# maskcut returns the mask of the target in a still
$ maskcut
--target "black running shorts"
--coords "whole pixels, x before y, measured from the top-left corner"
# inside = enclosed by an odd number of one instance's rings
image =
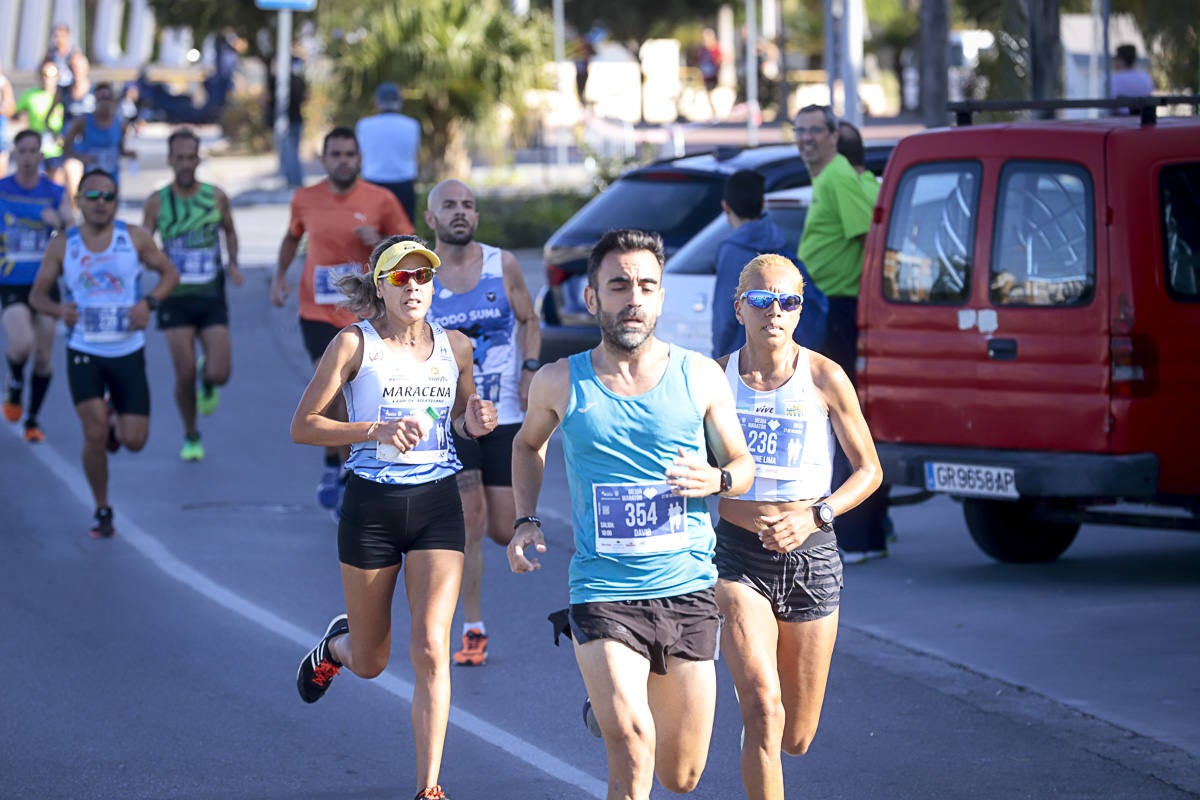
[[[491,433],[477,439],[464,438],[454,433],[455,450],[463,466],[463,470],[481,470],[483,486],[512,487],[512,448],[515,437],[521,426],[520,422],[496,427]]]
[[[300,318],[300,327],[305,348],[311,360],[314,364],[319,361],[330,343],[342,329],[325,322]]]
[[[19,304],[29,306],[29,297],[32,285],[26,284],[15,285],[11,284],[0,284],[0,309]],[[60,295],[57,284],[51,287],[49,294],[52,300],[60,303]]]
[[[172,296],[161,302],[157,312],[158,327],[163,330],[176,327],[192,327],[199,330],[214,326],[228,326],[228,309],[224,293],[207,296]]]
[[[715,661],[720,633],[721,619],[715,600],[715,589],[708,588],[687,594],[663,598],[575,604],[570,605],[570,633],[579,644],[601,639],[612,639],[623,644],[649,660],[651,671],[661,675],[667,674],[667,659],[672,656],[691,661]]]
[[[150,398],[145,369],[144,348],[127,355],[118,357],[96,356],[67,348],[67,375],[73,403],[77,405],[85,401],[104,397],[106,390],[117,413],[148,416],[150,411]]]
[[[415,485],[379,483],[351,474],[346,485],[338,529],[339,561],[363,569],[375,569],[401,564],[405,553],[415,550],[450,550],[460,552],[464,550],[465,534],[460,497],[454,475],[428,483]]]
[[[771,603],[776,619],[787,622],[811,621],[827,616],[838,609],[843,585],[843,569],[836,541],[819,533],[813,537],[819,543],[784,554],[765,549],[757,535],[721,518],[716,527],[717,539],[715,557],[719,578],[747,586],[761,594]]]

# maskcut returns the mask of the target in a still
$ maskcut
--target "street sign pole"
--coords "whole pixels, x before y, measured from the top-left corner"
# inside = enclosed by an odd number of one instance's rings
[[[289,124],[288,113],[290,98],[292,19],[292,9],[279,9],[278,14],[275,77],[275,109],[274,128],[276,149],[281,153],[286,144]]]
[[[318,0],[255,0],[256,7],[265,10],[274,10],[278,12],[275,69],[275,101],[274,132],[277,151],[281,152],[285,145],[289,126],[288,109],[290,101],[291,57],[291,46],[293,22],[293,11],[312,12],[315,8]]]

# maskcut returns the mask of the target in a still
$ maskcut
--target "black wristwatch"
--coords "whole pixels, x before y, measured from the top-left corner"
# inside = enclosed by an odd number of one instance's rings
[[[525,516],[517,519],[514,523],[514,531],[522,525],[526,523],[531,523],[535,525],[540,529],[542,528],[542,524],[539,518],[535,516]]]
[[[733,484],[731,473],[725,469],[720,469],[720,483],[719,494],[723,494],[731,490]]]
[[[522,369],[529,371],[537,371],[542,365],[538,359],[530,358],[524,360],[522,363]]]
[[[811,506],[815,521],[819,529],[826,532],[833,532],[833,523],[835,519],[835,514],[831,506],[822,501],[816,503]]]
[[[150,311],[154,311],[158,308],[160,303],[158,299],[152,295],[148,294],[142,298],[146,303]]]

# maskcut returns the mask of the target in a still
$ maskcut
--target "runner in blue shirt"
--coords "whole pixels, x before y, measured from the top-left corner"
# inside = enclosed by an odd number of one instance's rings
[[[8,344],[7,357],[9,372],[3,404],[3,417],[9,422],[17,422],[25,411],[24,438],[34,444],[45,439],[37,419],[51,378],[51,358],[56,320],[32,309],[29,303],[29,293],[46,247],[54,234],[63,230],[70,219],[70,208],[63,188],[49,180],[42,172],[41,134],[29,129],[18,132],[13,145],[16,173],[0,181],[0,208],[3,214],[3,248],[0,263],[0,313]],[[33,361],[28,408],[22,406],[25,367],[32,354]]]

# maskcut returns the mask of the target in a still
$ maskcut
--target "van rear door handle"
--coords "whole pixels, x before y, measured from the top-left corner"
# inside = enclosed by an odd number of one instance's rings
[[[1012,360],[1016,358],[1017,354],[1017,343],[1015,339],[1001,338],[993,338],[988,340],[988,354],[989,358],[997,360]]]

